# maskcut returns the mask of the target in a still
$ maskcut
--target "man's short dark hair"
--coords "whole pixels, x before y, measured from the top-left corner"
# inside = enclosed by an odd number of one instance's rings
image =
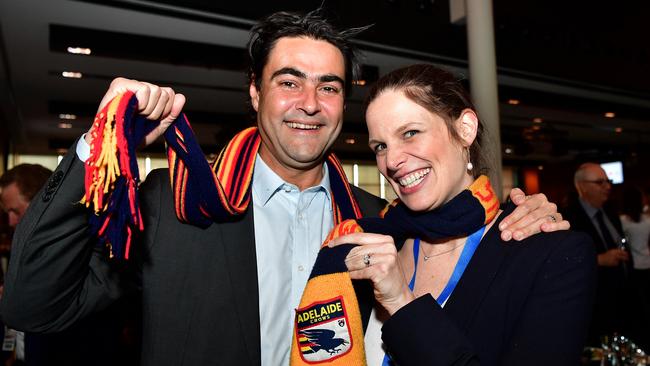
[[[20,164],[4,173],[0,178],[0,189],[4,188],[15,182],[21,194],[30,202],[47,181],[52,173],[52,171],[38,164]]]
[[[357,77],[359,68],[357,51],[355,46],[351,43],[350,39],[369,27],[353,28],[341,31],[335,28],[322,14],[321,7],[306,14],[287,12],[276,12],[259,21],[251,30],[251,36],[247,45],[249,58],[248,78],[249,84],[255,82],[256,89],[260,90],[262,71],[268,60],[268,56],[278,40],[284,37],[305,37],[313,39],[326,41],[339,49],[345,61],[345,91],[347,96],[353,81]]]

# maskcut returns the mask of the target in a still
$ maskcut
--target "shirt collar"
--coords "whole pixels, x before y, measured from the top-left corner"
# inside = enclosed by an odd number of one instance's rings
[[[257,153],[253,175],[253,181],[252,186],[256,196],[264,206],[279,190],[290,187],[297,189],[297,186],[286,182],[273,171]],[[320,183],[313,187],[308,188],[308,190],[314,190],[319,189],[325,192],[327,200],[330,201],[330,210],[331,208],[331,200],[329,172],[325,163],[323,163],[323,177]]]

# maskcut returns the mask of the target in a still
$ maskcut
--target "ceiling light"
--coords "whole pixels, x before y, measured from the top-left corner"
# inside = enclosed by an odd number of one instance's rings
[[[533,117],[533,122],[536,123],[542,123],[543,121],[543,119],[538,117],[534,118]]]
[[[78,117],[74,114],[59,114],[59,119],[70,120],[74,120]]]
[[[537,168],[539,169],[537,170],[541,170],[540,171],[544,169],[543,165],[539,165]]]
[[[624,130],[620,127],[616,127],[615,130],[616,133],[620,133]]]
[[[510,148],[506,148],[505,151],[506,154],[510,154],[514,151]]]
[[[89,55],[91,54],[91,50],[90,48],[78,47],[67,47],[67,51],[72,54]]]
[[[613,118],[615,117],[615,113],[613,112],[607,112],[603,115],[607,118]]]
[[[72,128],[72,125],[73,124],[69,123],[62,122],[58,124],[58,127],[62,129],[68,129]]]
[[[354,138],[349,138],[344,141],[348,144],[355,144],[355,142],[356,142]]]
[[[366,80],[354,80],[352,83],[353,85],[364,86],[366,85]]]
[[[83,76],[81,72],[65,71],[63,71],[62,74],[63,77],[68,78],[82,78],[82,76]]]
[[[537,131],[541,129],[541,127],[537,125],[536,125],[532,127],[533,129],[533,130]]]
[[[507,104],[516,105],[520,104],[520,101],[516,99],[509,99]]]

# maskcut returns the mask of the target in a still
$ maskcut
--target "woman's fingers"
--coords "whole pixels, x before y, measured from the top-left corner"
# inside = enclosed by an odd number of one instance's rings
[[[366,245],[389,243],[395,244],[391,236],[384,235],[371,233],[353,233],[342,236],[336,238],[330,241],[327,245],[330,247],[334,247],[343,244],[356,244],[361,246]]]
[[[356,247],[352,249],[346,258],[345,261],[349,271],[353,271],[362,270],[378,264],[387,262],[388,258],[385,256],[388,256],[396,258],[397,254],[395,246],[389,243],[390,244],[380,244],[361,246]]]

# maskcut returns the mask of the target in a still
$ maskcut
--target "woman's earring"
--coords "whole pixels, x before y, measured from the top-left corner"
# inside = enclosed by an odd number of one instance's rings
[[[467,148],[468,162],[466,167],[468,171],[471,171],[473,169],[473,165],[471,161],[469,152],[469,148]]]

